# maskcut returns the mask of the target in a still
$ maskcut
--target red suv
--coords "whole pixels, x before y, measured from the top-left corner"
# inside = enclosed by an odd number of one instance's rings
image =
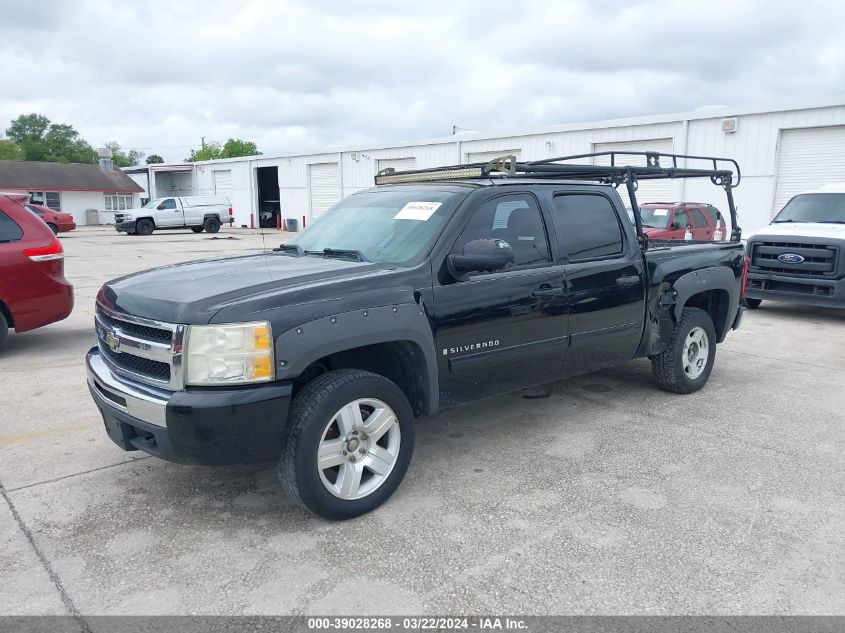
[[[0,194],[0,349],[5,342],[8,330],[11,326],[18,332],[28,331],[66,318],[71,312],[73,305],[73,288],[64,276],[63,263],[64,255],[62,245],[45,223],[24,207],[28,200],[28,196]]]
[[[719,210],[711,205],[700,203],[675,202],[673,203],[645,203],[640,206],[644,232],[649,238],[667,240],[722,241],[727,240],[727,231],[725,222]],[[691,235],[688,239],[686,235],[688,230]]]
[[[25,206],[41,218],[55,234],[74,230],[76,226],[73,215],[69,213],[65,213],[40,205],[30,203]]]

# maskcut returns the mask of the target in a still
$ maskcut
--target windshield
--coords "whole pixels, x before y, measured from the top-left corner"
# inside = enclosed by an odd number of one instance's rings
[[[641,207],[640,210],[643,226],[653,228],[667,228],[670,215],[670,209],[666,208],[659,208]]]
[[[424,252],[438,234],[452,211],[469,192],[448,192],[426,187],[403,188],[399,190],[370,191],[355,194],[345,199],[328,211],[288,244],[299,246],[305,251],[322,253],[324,249],[346,249],[358,251],[369,261],[380,263],[405,263],[414,260]]]
[[[845,223],[845,193],[814,193],[810,194],[800,194],[791,199],[774,219],[774,223],[788,222]]]

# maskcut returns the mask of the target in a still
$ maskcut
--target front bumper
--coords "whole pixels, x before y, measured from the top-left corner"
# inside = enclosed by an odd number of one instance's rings
[[[113,442],[126,451],[141,450],[165,460],[181,463],[213,465],[260,463],[278,460],[281,454],[281,441],[292,393],[292,383],[284,382],[233,389],[193,389],[171,392],[131,382],[113,372],[95,346],[86,355],[89,390],[102,415],[106,431]]]
[[[115,226],[116,231],[121,232],[126,232],[135,231],[136,225],[135,220],[130,220],[132,221],[127,221],[116,223]]]
[[[816,306],[825,306],[845,308],[845,279],[836,280],[817,277],[810,278],[789,276],[749,271],[746,297],[751,299],[770,300]]]

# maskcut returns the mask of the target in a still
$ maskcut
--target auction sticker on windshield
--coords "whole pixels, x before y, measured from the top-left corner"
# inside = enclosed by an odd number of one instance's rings
[[[656,216],[664,216],[668,215],[669,209],[654,209],[654,211],[653,215]]]
[[[437,210],[443,204],[439,202],[409,202],[392,218],[399,220],[408,220],[427,221]]]

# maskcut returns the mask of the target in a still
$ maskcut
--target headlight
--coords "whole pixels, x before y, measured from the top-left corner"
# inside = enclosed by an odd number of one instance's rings
[[[190,385],[210,385],[252,383],[273,380],[274,364],[273,342],[270,324],[266,322],[200,326],[189,326],[185,353],[186,373],[186,383]]]

